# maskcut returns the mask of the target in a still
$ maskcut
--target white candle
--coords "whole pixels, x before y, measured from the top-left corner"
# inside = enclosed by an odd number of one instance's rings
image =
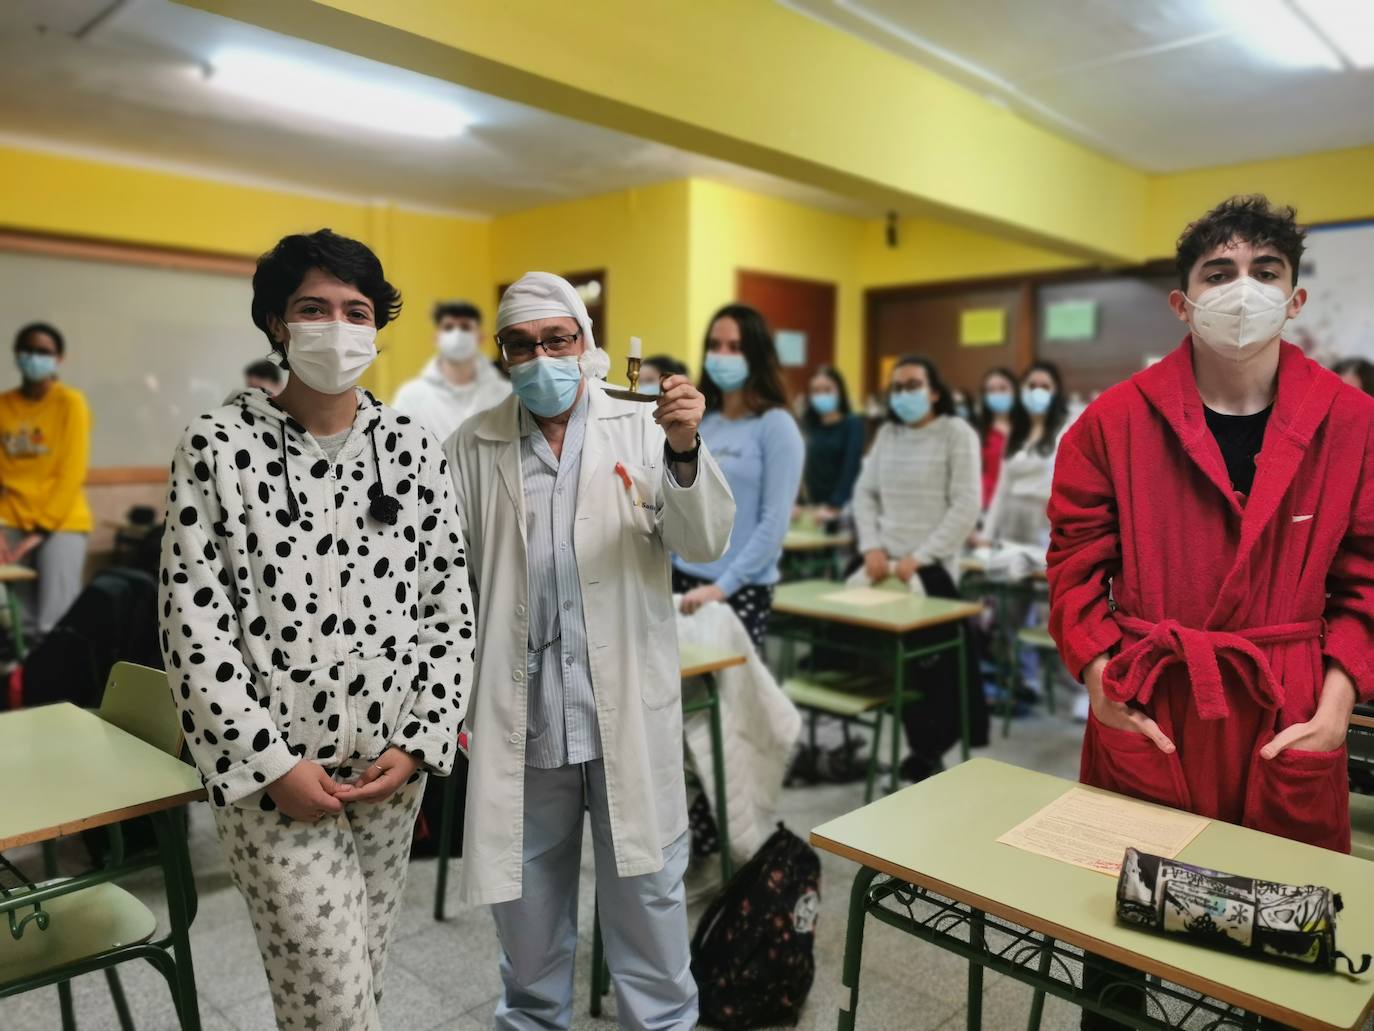
[[[635,359],[642,359],[642,343],[639,337],[631,337],[629,341],[629,357]]]

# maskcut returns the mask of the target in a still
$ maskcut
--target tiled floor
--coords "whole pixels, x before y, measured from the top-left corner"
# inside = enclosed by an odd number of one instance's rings
[[[386,1031],[470,1031],[489,1026],[499,988],[496,938],[488,913],[459,906],[450,877],[449,919],[441,925],[432,919],[435,862],[412,863],[401,917],[397,920],[381,1011]],[[191,847],[200,895],[200,908],[192,936],[204,1031],[271,1031],[272,1010],[246,909],[228,878],[208,814],[198,806],[192,817]],[[870,923],[864,953],[859,1028],[910,1031],[959,1028],[964,1018],[966,967],[956,958],[877,923]],[[834,1028],[838,1009],[846,901],[854,865],[822,854],[822,907],[816,938],[816,978],[801,1024],[802,1028]],[[1017,721],[1008,740],[997,736],[984,754],[1070,778],[1076,774],[1080,728],[1067,719],[1039,716]],[[862,804],[862,784],[789,789],[784,794],[781,817],[798,834]],[[170,1031],[177,1026],[163,981],[146,964],[129,964],[120,970],[140,1031]],[[8,1031],[56,1031],[59,1027],[56,990],[49,988],[0,1003],[0,1027]],[[989,1030],[1024,1026],[1030,1000],[1029,988],[991,974],[985,982],[984,1024]],[[614,1028],[614,996],[608,998],[602,1020],[587,1017],[591,923],[591,877],[584,875],[575,1028]],[[103,977],[92,974],[73,982],[79,1025],[83,1031],[115,1031],[117,1026]],[[708,864],[692,873],[693,919],[701,913],[719,870]],[[1042,1027],[1050,1031],[1077,1027],[1077,1011],[1050,998]],[[152,875],[130,886],[165,918],[160,879]],[[589,849],[583,867],[590,873]]]

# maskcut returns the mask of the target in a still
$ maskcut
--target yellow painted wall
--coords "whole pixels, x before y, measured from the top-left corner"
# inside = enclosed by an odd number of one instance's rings
[[[494,303],[495,287],[534,269],[562,274],[605,269],[607,333],[597,326],[598,340],[612,354],[612,381],[624,382],[624,360],[630,335],[642,338],[646,353],[685,354],[686,313],[688,182],[678,181],[551,205],[493,219],[491,226],[490,298]]]
[[[1273,202],[1295,205],[1300,220],[1306,223],[1374,218],[1374,146],[1357,148],[1206,169],[1155,177],[1149,187],[1149,232],[1144,249],[1149,257],[1165,257],[1173,255],[1176,238],[1188,223],[1234,193],[1266,193]]]
[[[712,312],[736,298],[736,276],[740,269],[833,282],[837,287],[835,359],[843,374],[856,384],[861,379],[862,309],[859,257],[863,226],[862,220],[704,180],[690,181],[690,274],[688,284],[688,363],[694,370],[700,366],[702,341]]]
[[[897,248],[887,246],[885,220],[865,221],[861,252],[860,277],[866,288],[883,286],[1000,276],[1077,267],[1085,264],[1081,257],[1032,246],[928,218],[899,219]]]
[[[488,266],[489,226],[486,222],[407,210],[390,205],[347,201],[244,185],[132,166],[12,148],[0,148],[0,226],[29,231],[256,257],[284,235],[325,227],[362,240],[379,254],[390,280],[402,291],[406,307],[401,318],[379,338],[385,352],[366,382],[386,397],[432,353],[433,337],[427,314],[434,299],[461,294],[484,299],[491,280]]]

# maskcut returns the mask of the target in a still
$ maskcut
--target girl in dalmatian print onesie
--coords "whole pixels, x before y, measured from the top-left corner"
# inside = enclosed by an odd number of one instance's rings
[[[391,922],[401,897],[413,826],[427,773],[449,774],[470,685],[473,627],[460,525],[444,455],[423,429],[353,386],[376,353],[374,333],[397,313],[400,299],[365,246],[324,231],[285,239],[260,261],[254,280],[253,318],[291,365],[288,386],[276,399],[250,388],[191,424],[173,457],[161,575],[161,644],[186,737],[206,784],[233,876],[247,901],[270,982],[278,1026],[293,1031],[374,1031]]]

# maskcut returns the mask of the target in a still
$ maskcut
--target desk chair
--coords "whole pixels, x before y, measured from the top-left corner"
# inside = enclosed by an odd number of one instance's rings
[[[0,999],[57,983],[63,1031],[76,1031],[69,981],[73,976],[104,969],[122,1031],[134,1031],[134,1024],[115,968],[119,963],[145,958],[164,976],[176,1001],[176,965],[169,938],[152,941],[158,927],[155,915],[133,895],[109,881],[41,900],[30,913],[9,912],[9,941],[0,938]],[[181,752],[182,734],[165,672],[121,661],[111,669],[98,711],[101,718],[150,745],[177,757]],[[0,856],[0,871],[21,882],[17,888],[0,887],[0,895],[24,894],[57,886],[55,846],[50,841],[43,845],[46,882],[30,883]],[[151,860],[126,865],[122,835],[117,824],[110,827],[111,850],[106,869],[111,877],[151,864]],[[193,885],[175,885],[173,890],[185,890],[192,919],[196,902]]]

